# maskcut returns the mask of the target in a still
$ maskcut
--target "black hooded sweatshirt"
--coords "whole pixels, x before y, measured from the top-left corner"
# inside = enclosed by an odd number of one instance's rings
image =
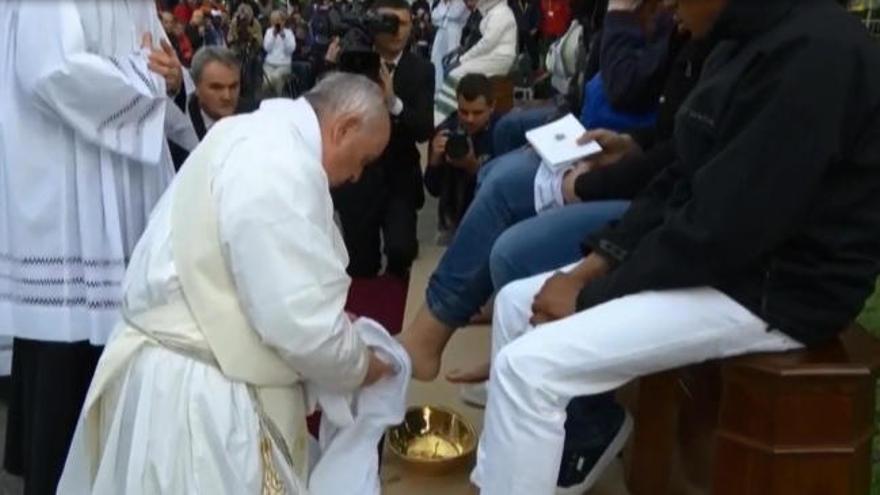
[[[677,115],[675,130],[676,161],[652,182],[621,220],[588,239],[585,248],[599,253],[615,266],[609,274],[586,286],[578,296],[578,310],[641,291],[710,286],[723,292],[766,321],[769,328],[778,329],[808,346],[825,342],[847,326],[871,292],[880,267],[880,45],[870,39],[861,23],[832,0],[731,0],[711,34],[717,44],[705,65],[700,81]]]

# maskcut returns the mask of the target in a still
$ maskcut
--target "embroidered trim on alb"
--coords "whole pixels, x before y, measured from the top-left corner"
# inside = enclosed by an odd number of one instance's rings
[[[82,265],[88,267],[103,267],[118,266],[125,267],[129,260],[127,259],[84,259],[78,256],[64,257],[48,257],[38,256],[18,258],[8,254],[0,253],[0,262],[12,263],[22,265]]]
[[[123,107],[111,115],[107,118],[98,126],[98,130],[102,131],[107,128],[110,124],[119,119],[127,113],[133,110],[144,98],[142,95],[136,95]]]
[[[117,58],[113,56],[109,56],[108,59],[120,72],[124,72],[120,63]]]
[[[67,307],[83,306],[89,309],[102,310],[113,310],[121,307],[121,301],[115,300],[97,300],[91,301],[84,297],[68,298],[34,297],[17,295],[8,293],[0,293],[0,301],[5,301],[20,304],[34,306]]]
[[[63,278],[31,278],[15,277],[11,275],[0,273],[0,280],[6,280],[17,284],[35,286],[51,286],[55,285],[68,286],[72,286],[83,285],[89,288],[116,287],[121,286],[122,282],[118,280],[86,280],[85,277]]]
[[[157,91],[155,84],[152,79],[146,76],[137,66],[131,59],[128,59],[129,65],[146,86],[155,94]]]
[[[162,101],[160,100],[154,100],[149,106],[143,115],[138,119],[137,123],[138,133],[142,131],[143,124],[154,111],[161,105]]]

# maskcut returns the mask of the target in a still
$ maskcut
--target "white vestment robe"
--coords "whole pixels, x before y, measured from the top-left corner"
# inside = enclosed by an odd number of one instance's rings
[[[349,259],[334,219],[328,180],[321,163],[321,135],[317,117],[306,100],[266,100],[257,112],[219,121],[181,171],[189,173],[203,156],[209,156],[211,189],[223,262],[232,279],[241,310],[260,341],[274,350],[305,382],[342,393],[353,392],[362,382],[368,367],[368,350],[344,311],[350,280],[345,271]],[[260,417],[246,383],[229,379],[216,366],[156,343],[122,324],[106,347],[81,418],[59,487],[59,494],[124,493],[128,495],[193,493],[239,495],[260,493],[264,474],[260,448]],[[174,231],[175,191],[182,183],[178,179],[160,201],[130,263],[125,282],[125,314],[143,314],[169,305],[189,313],[191,305],[183,304],[181,269],[175,265]],[[211,353],[204,333],[197,324],[171,317],[169,325],[152,324],[166,342]],[[277,444],[273,444],[273,462],[289,494],[305,493],[307,465],[287,466]],[[108,363],[122,346],[129,347],[122,362]]]
[[[166,96],[165,80],[148,69],[147,51],[141,48],[143,34],[151,33],[156,47],[165,37],[153,0],[5,0],[0,7],[0,258],[0,333],[22,338],[58,342],[88,341],[103,346],[118,318],[125,266],[153,207],[174,175],[166,138],[166,128],[192,136],[191,125],[181,123],[183,116]]]

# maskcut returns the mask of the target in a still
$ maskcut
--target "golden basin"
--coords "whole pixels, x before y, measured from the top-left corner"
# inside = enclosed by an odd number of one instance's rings
[[[437,406],[419,406],[408,409],[402,424],[389,430],[387,437],[389,447],[403,462],[408,469],[431,475],[440,475],[471,465],[477,443],[477,438],[474,428],[459,414],[449,409]]]

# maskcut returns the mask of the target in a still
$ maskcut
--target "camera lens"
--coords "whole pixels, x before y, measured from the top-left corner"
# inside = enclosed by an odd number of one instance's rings
[[[459,130],[450,134],[446,146],[446,154],[448,158],[455,160],[463,158],[470,152],[470,144],[467,136],[465,132]]]

